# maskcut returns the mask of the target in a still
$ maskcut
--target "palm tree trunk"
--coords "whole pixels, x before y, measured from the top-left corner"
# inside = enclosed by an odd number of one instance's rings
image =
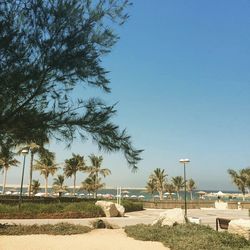
[[[33,164],[34,154],[31,150],[30,168],[30,172],[29,181],[29,195],[28,193],[29,197],[31,196],[31,192],[32,180],[33,168]]]
[[[190,191],[190,199],[193,200],[192,191]]]
[[[178,192],[177,190],[177,199],[180,200],[179,190]]]
[[[94,199],[96,199],[97,195],[97,189],[98,175],[98,171],[96,171],[96,175],[95,184]]]
[[[45,195],[47,198],[48,194],[48,177],[45,177]]]
[[[161,200],[163,200],[163,193],[161,189],[159,192],[160,201]]]
[[[75,196],[76,182],[76,173],[74,173],[73,179],[74,177],[73,183],[74,181],[73,186],[73,196]]]
[[[5,194],[5,189],[7,177],[7,170],[8,170],[5,166],[4,168],[4,174],[3,187],[2,194]]]

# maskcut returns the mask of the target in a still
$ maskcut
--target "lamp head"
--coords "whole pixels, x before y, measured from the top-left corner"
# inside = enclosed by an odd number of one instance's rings
[[[191,161],[188,159],[180,159],[179,162],[182,163],[187,163]]]
[[[29,152],[29,150],[27,149],[23,149],[21,152],[24,156],[28,154]]]

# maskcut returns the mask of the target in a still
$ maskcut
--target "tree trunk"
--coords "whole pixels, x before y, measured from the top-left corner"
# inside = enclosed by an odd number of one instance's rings
[[[75,191],[76,187],[75,189],[76,185],[76,173],[74,173],[73,178],[74,179],[73,182],[73,196],[75,196]]]
[[[48,177],[45,177],[45,195],[47,198],[48,194]]]
[[[160,200],[163,200],[163,191],[161,190],[160,189],[159,194]]]
[[[192,191],[190,191],[190,199],[193,200]]]
[[[178,192],[177,190],[177,199],[180,200],[179,190]]]
[[[29,181],[29,194],[28,192],[29,198],[31,196],[31,192],[32,180],[33,168],[33,164],[34,154],[31,150],[30,168],[30,172]]]
[[[95,184],[94,199],[96,199],[97,195],[97,189],[98,175],[98,171],[96,171],[96,175]]]
[[[5,194],[5,189],[7,177],[7,170],[8,170],[5,166],[4,168],[4,174],[3,187],[2,194]]]

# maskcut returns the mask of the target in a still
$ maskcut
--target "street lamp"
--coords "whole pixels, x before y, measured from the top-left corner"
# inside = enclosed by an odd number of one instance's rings
[[[23,149],[21,152],[24,157],[23,162],[22,174],[21,183],[20,191],[19,200],[18,206],[19,208],[20,209],[22,201],[22,197],[23,183],[24,175],[25,163],[26,155],[28,154],[29,150],[27,149]]]
[[[178,161],[184,165],[184,181],[185,185],[184,186],[184,193],[185,209],[185,219],[187,223],[187,206],[186,191],[186,167],[185,169],[186,164],[190,162],[190,160],[188,159],[181,159]]]

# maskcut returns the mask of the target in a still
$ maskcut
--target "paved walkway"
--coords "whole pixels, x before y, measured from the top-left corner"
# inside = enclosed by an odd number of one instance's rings
[[[197,217],[201,219],[201,224],[212,226],[210,227],[215,228],[215,219],[218,217],[232,219],[250,219],[248,209],[237,210],[232,209],[220,210],[211,208],[203,209],[188,209],[188,217]],[[134,212],[126,213],[126,217],[102,218],[110,223],[118,226],[123,227],[127,225],[133,225],[142,223],[145,224],[150,224],[158,217],[161,212],[165,211],[165,209],[146,209],[146,210]],[[55,224],[59,222],[66,222],[76,224],[86,225],[89,226],[91,221],[97,220],[95,219],[90,219],[16,219],[0,220],[0,223],[10,223],[31,225],[32,224]]]

